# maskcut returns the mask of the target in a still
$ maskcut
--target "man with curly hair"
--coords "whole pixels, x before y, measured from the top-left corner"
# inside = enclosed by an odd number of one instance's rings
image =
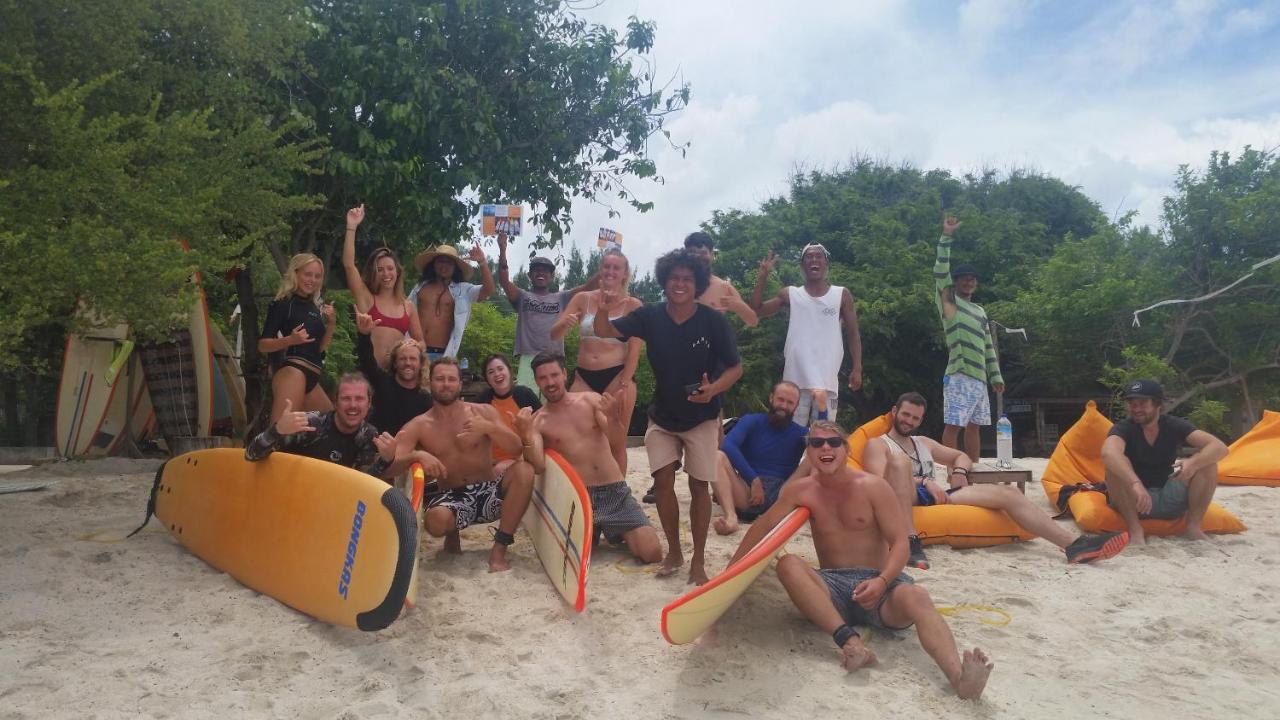
[[[735,337],[724,315],[696,301],[710,284],[710,271],[704,259],[694,251],[680,248],[661,257],[656,263],[655,276],[665,295],[665,302],[649,304],[610,322],[611,310],[622,302],[621,292],[602,290],[603,312],[596,312],[593,328],[598,337],[637,337],[645,340],[647,357],[656,378],[656,390],[648,411],[649,423],[644,442],[656,488],[658,513],[668,544],[668,552],[658,572],[660,578],[674,574],[683,566],[678,507],[674,486],[676,470],[682,466],[689,475],[691,532],[694,547],[689,580],[700,585],[706,582],[705,547],[711,516],[711,498],[708,485],[716,479],[721,396],[743,375]]]

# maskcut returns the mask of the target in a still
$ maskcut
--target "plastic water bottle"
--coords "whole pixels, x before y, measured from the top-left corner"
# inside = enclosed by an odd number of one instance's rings
[[[1013,438],[1012,425],[1006,415],[1001,415],[996,425],[996,438],[997,462],[1000,468],[1012,468],[1012,454]]]

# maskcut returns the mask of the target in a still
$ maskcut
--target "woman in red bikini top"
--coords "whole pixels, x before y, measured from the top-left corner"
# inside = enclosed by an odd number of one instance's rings
[[[371,316],[376,324],[371,335],[375,358],[383,369],[388,369],[390,352],[406,335],[423,344],[421,328],[416,316],[416,309],[407,301],[404,289],[402,265],[390,249],[383,247],[374,252],[367,262],[363,275],[358,271],[355,260],[355,233],[365,216],[364,205],[348,210],[342,258],[348,286],[351,291],[356,309]]]

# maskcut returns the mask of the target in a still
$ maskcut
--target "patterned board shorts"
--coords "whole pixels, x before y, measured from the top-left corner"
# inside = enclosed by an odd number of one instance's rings
[[[880,612],[883,605],[898,586],[904,584],[914,584],[914,579],[902,572],[887,588],[875,608],[869,609],[864,608],[852,599],[853,592],[860,583],[880,575],[880,570],[863,568],[848,568],[846,569],[821,569],[817,571],[827,585],[831,599],[836,609],[847,624],[871,627],[888,630],[902,630],[911,625],[899,628],[887,626],[882,620]]]
[[[963,374],[957,373],[944,377],[944,424],[963,427],[969,424],[987,426],[991,424],[991,411],[987,385],[983,382]]]
[[[613,538],[640,527],[651,526],[650,521],[639,504],[632,495],[626,481],[619,481],[614,483],[586,488],[591,505],[594,525],[608,537]]]
[[[444,507],[454,511],[456,527],[459,531],[474,524],[492,523],[500,518],[504,493],[501,484],[503,475],[499,474],[494,480],[467,485],[462,487],[444,491],[428,498],[425,503],[425,508]]]

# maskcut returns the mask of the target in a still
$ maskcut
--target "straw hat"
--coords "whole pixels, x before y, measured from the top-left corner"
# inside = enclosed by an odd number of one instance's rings
[[[460,270],[464,280],[470,280],[474,269],[460,257],[456,248],[449,245],[441,245],[422,252],[417,255],[414,260],[415,269],[420,273],[439,256],[447,257],[454,261]]]

